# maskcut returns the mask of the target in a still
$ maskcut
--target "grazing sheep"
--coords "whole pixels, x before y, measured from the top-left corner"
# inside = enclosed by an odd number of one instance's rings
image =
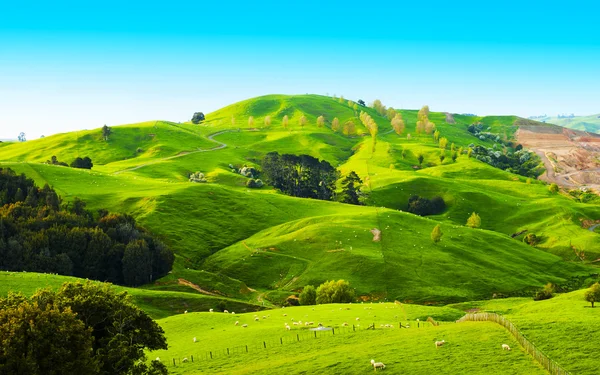
[[[506,344],[502,344],[502,346],[501,346],[503,350],[507,350],[509,351],[511,350],[510,346]]]
[[[267,317],[266,316],[262,316],[262,319],[267,319]]]
[[[182,362],[184,363],[188,362],[188,358],[186,357],[187,358],[183,358]]]
[[[187,314],[189,312],[186,310],[185,309],[184,314]]]
[[[259,318],[257,317],[253,320],[258,321],[259,321]]]
[[[212,313],[213,311],[212,307],[210,310],[209,308],[209,312]]]
[[[223,310],[224,313],[229,313],[229,311],[227,310]]]
[[[360,318],[358,317],[357,316],[356,321],[360,321]]]
[[[305,324],[303,325],[308,326],[309,324],[309,322],[305,322]]]
[[[285,327],[288,331],[291,330],[291,327],[288,325],[285,326]]]
[[[284,317],[288,316],[286,315],[288,314],[283,314]]]
[[[236,321],[235,324],[236,326],[239,325],[239,321]]]
[[[437,348],[444,345],[445,344],[445,340],[440,340],[442,341],[436,341],[435,344],[436,348]]]
[[[386,365],[381,362],[374,362],[376,361],[372,359],[371,361],[371,365],[373,366],[375,371],[377,371],[378,368],[385,369]]]
[[[247,328],[249,326],[247,324],[243,324],[242,326],[243,328]]]
[[[194,344],[195,343],[197,342],[197,338],[195,336],[193,339]]]
[[[160,362],[160,358],[158,357],[157,356],[156,361]]]
[[[232,315],[235,315],[235,312],[231,312]]]
[[[344,326],[348,326],[348,324],[349,323],[345,322],[341,325]]]
[[[297,326],[299,324],[297,322],[293,322],[293,325]]]

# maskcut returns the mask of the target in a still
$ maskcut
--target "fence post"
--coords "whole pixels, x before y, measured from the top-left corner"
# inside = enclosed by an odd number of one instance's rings
[[[314,331],[314,337],[317,338],[317,333],[318,332]]]
[[[267,342],[263,341],[264,347],[266,350],[266,343]]]
[[[210,351],[210,358],[212,359],[213,358],[212,351]]]
[[[353,323],[353,331],[355,331],[355,325]]]
[[[229,355],[230,354],[229,349],[228,347],[227,349],[227,354]]]
[[[246,351],[248,354],[248,346],[246,344]]]
[[[334,336],[335,334],[335,328],[332,328],[332,332]]]
[[[299,334],[297,334],[297,341],[299,342],[300,341],[299,338]]]
[[[191,358],[192,364],[194,361],[194,357],[192,354]]]
[[[280,337],[280,341],[283,346],[283,344],[282,337],[281,339]]]
[[[176,367],[175,357],[174,359],[173,357],[173,366]]]

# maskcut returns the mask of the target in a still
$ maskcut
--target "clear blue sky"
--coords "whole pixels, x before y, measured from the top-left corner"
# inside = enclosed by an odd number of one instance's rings
[[[158,119],[180,121],[189,119],[194,111],[208,112],[246,98],[273,93],[300,93],[335,94],[369,102],[377,98],[395,108],[417,108],[427,103],[433,110],[482,114],[515,114],[523,116],[562,113],[591,114],[600,112],[600,30],[597,25],[600,8],[597,2],[504,1],[500,2],[468,1],[391,2],[315,1],[292,2],[176,1],[106,1],[93,2],[78,1],[4,2],[0,7],[0,138],[14,138],[23,130],[30,139],[59,132]]]

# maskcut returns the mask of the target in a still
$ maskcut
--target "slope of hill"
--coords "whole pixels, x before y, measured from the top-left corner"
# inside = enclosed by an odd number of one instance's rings
[[[585,116],[563,117],[543,117],[536,119],[539,121],[543,121],[547,123],[552,124],[558,125],[566,128],[588,132],[596,133],[600,133],[600,114],[596,114],[594,115]]]
[[[25,143],[0,146],[1,163],[34,178],[38,184],[50,183],[67,201],[77,195],[87,201],[91,209],[105,208],[134,214],[141,224],[166,241],[178,253],[173,273],[150,288],[173,290],[192,289],[178,281],[184,279],[206,291],[248,302],[280,301],[303,285],[340,277],[351,279],[360,293],[376,298],[402,298],[428,302],[452,301],[489,297],[494,293],[521,293],[550,281],[561,283],[573,276],[594,272],[582,262],[572,246],[584,249],[588,260],[600,259],[600,243],[597,234],[582,228],[581,221],[599,220],[598,206],[578,202],[567,196],[550,194],[541,183],[526,184],[526,179],[462,155],[454,162],[448,157],[440,163],[440,148],[431,135],[416,133],[416,111],[402,110],[407,126],[401,137],[393,132],[389,121],[371,108],[358,107],[371,115],[380,127],[376,149],[352,106],[317,95],[288,96],[272,95],[242,101],[207,115],[201,125],[154,122],[115,127],[108,141],[102,140],[100,130],[63,134]],[[247,178],[231,170],[246,165],[259,167],[261,158],[270,151],[310,155],[329,161],[344,174],[355,170],[363,180],[369,207],[289,197],[267,188],[246,189]],[[473,144],[493,147],[495,140],[477,138],[466,129],[474,123],[504,139],[511,140],[520,125],[530,123],[514,116],[476,117],[454,115],[453,124],[446,123],[447,114],[431,112],[430,117],[443,137],[458,147]],[[426,219],[394,210],[405,210],[409,195],[442,196],[448,205],[445,213]],[[39,164],[54,155],[65,162],[77,156],[91,155],[95,165],[91,171]],[[526,246],[509,235],[527,229],[542,239],[537,249]],[[353,120],[358,134],[349,136],[331,130],[331,124],[336,116],[342,124]],[[483,230],[468,230],[462,227],[472,211],[480,213]],[[440,243],[434,246],[429,236],[436,223],[441,223],[445,235]],[[188,182],[189,172],[202,171],[209,182],[198,184]],[[376,226],[385,233],[378,245],[365,232]],[[324,115],[325,126],[317,127],[316,118]],[[286,129],[282,124],[284,114],[290,119]],[[458,277],[442,277],[456,270]],[[419,169],[418,154],[425,158]],[[560,255],[566,262],[542,250]],[[303,126],[299,123],[303,115],[307,123]]]

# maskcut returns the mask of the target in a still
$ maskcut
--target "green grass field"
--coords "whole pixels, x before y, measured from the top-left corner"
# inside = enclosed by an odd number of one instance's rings
[[[317,285],[328,279],[348,279],[363,301],[397,301],[435,305],[463,302],[479,308],[502,310],[532,338],[546,342],[542,349],[576,373],[584,373],[594,362],[560,340],[592,350],[582,338],[569,338],[573,330],[598,334],[585,328],[596,323],[595,309],[564,313],[576,322],[580,313],[588,315],[570,328],[555,314],[581,296],[576,292],[537,304],[518,298],[474,303],[498,295],[528,295],[548,282],[568,286],[598,271],[596,260],[600,259],[600,236],[582,227],[582,220],[600,220],[600,205],[580,202],[566,193],[551,194],[545,184],[497,169],[464,155],[440,163],[438,145],[430,135],[416,133],[416,110],[400,110],[407,124],[402,136],[393,132],[389,121],[370,108],[358,107],[374,118],[379,127],[376,148],[354,109],[331,98],[317,95],[271,95],[242,101],[209,114],[202,124],[156,121],[113,127],[113,134],[104,142],[100,129],[53,135],[33,142],[0,144],[0,167],[9,167],[34,179],[40,186],[48,182],[67,202],[77,196],[85,200],[92,211],[102,208],[132,214],[139,222],[176,251],[174,271],[154,284],[128,289],[138,304],[165,327],[172,349],[158,356],[178,358],[207,350],[248,343],[296,337],[283,329],[283,320],[271,309],[260,330],[253,329],[252,311],[276,307],[307,284]],[[430,329],[360,331],[275,347],[246,355],[242,364],[223,357],[171,369],[176,373],[212,372],[231,373],[305,373],[322,372],[361,373],[368,370],[371,357],[385,362],[392,373],[439,371],[452,368],[454,373],[535,373],[544,372],[521,351],[500,352],[500,341],[515,344],[503,328],[485,323],[446,324]],[[285,196],[266,186],[260,189],[245,188],[246,178],[232,171],[229,165],[260,167],[261,158],[270,151],[311,155],[328,161],[344,175],[355,170],[364,182],[366,207]],[[466,130],[473,122],[509,141],[520,125],[533,122],[513,116],[477,117],[454,115],[455,124],[447,124],[445,113],[432,112],[430,116],[440,133],[458,148],[472,143],[492,147],[493,141],[481,141]],[[0,293],[16,290],[29,294],[41,285],[56,287],[69,278],[28,273],[0,273]],[[417,194],[425,197],[442,196],[448,208],[441,214],[424,218],[405,212],[409,196]],[[404,321],[433,315],[450,322],[461,316],[463,304],[448,308],[405,305]],[[90,156],[95,164],[92,171],[42,164],[53,156],[68,163],[78,156]],[[342,123],[354,120],[358,134],[347,136],[330,128],[335,117]],[[320,306],[323,323],[340,325],[339,312]],[[511,235],[525,230],[541,238],[536,248]],[[468,229],[464,224],[473,211],[482,217],[481,229]],[[189,172],[204,172],[209,183],[188,183]],[[394,323],[385,308],[397,305],[375,304],[380,309],[381,324]],[[431,342],[444,336],[456,343],[436,351]],[[430,238],[431,230],[439,223],[445,236],[435,245]],[[238,312],[235,317],[205,312],[218,306]],[[380,228],[383,240],[373,243],[369,229]],[[234,326],[232,319],[248,319],[249,329]],[[324,115],[325,127],[317,127],[316,118]],[[193,346],[189,335],[193,332],[201,341]],[[282,126],[283,115],[290,117],[287,129]],[[574,250],[586,252],[583,261]],[[421,169],[416,158],[425,156]],[[308,124],[299,126],[303,115]]]

